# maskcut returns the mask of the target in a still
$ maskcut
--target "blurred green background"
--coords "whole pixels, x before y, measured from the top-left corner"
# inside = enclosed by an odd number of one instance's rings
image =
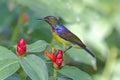
[[[14,44],[16,44],[18,40],[22,37],[26,38],[27,43],[31,43],[38,40],[44,40],[50,43],[52,39],[52,36],[50,32],[50,28],[45,22],[35,20],[38,18],[42,18],[50,15],[55,16],[59,19],[59,21],[80,38],[89,48],[95,55],[97,58],[97,70],[92,71],[92,72],[88,71],[88,73],[92,75],[94,80],[120,80],[120,29],[120,0],[0,0],[0,45],[5,46],[9,48]]]

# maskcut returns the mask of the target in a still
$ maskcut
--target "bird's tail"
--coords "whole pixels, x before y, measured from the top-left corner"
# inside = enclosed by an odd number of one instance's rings
[[[85,47],[83,49],[87,52],[92,56],[95,57],[91,51]]]

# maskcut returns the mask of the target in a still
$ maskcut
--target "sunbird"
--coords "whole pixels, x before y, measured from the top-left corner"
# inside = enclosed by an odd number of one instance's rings
[[[52,16],[47,16],[47,17],[36,19],[38,20],[42,20],[46,22],[50,25],[52,34],[55,39],[59,42],[63,44],[64,46],[68,46],[69,48],[65,50],[67,50],[74,46],[77,46],[83,49],[87,52],[92,56],[95,57],[92,52],[88,49],[87,48],[83,42],[74,34],[63,25],[59,23],[59,22],[56,17]]]

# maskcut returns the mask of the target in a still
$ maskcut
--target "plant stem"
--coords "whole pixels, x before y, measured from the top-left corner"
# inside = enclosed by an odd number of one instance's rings
[[[54,80],[57,80],[57,77],[58,69],[54,69],[56,68],[52,69],[54,70],[53,75]]]
[[[25,74],[22,68],[21,68],[18,70],[21,80],[26,80]]]
[[[105,67],[103,71],[102,77],[103,79],[101,80],[110,80],[110,79],[113,69],[115,66],[116,58],[117,60],[118,49],[114,46],[115,47],[111,47],[110,50],[110,51],[107,58]]]
[[[18,38],[18,34],[20,31],[21,19],[22,16],[25,10],[25,6],[22,5],[20,10],[20,14],[18,18],[17,25],[16,25],[14,30],[12,34],[11,42],[14,43]]]

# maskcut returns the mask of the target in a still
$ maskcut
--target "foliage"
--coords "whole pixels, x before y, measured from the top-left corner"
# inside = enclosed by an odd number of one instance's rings
[[[40,21],[42,22],[35,20],[38,18],[42,18],[46,16],[51,15],[56,16],[59,20],[62,23],[70,30],[80,38],[95,55],[96,59],[93,58],[81,49],[73,48],[67,51],[64,55],[64,62],[62,66],[58,71],[58,76],[59,80],[64,80],[62,79],[69,80],[77,80],[76,77],[80,80],[93,80],[91,79],[98,80],[119,80],[119,76],[120,72],[119,70],[120,64],[120,54],[119,56],[120,50],[120,36],[120,25],[119,21],[120,17],[120,8],[119,10],[120,5],[120,1],[118,0],[62,0],[49,0],[51,1],[43,0],[0,0],[0,18],[1,16],[0,23],[0,80],[4,79],[7,80],[19,80],[22,78],[28,80],[32,79],[33,80],[47,80],[49,79],[54,80],[51,73],[55,72],[52,69],[51,64],[48,59],[44,54],[44,50],[49,50],[53,47],[58,49],[62,49],[60,44],[54,40],[53,41],[49,26],[44,22]],[[16,56],[15,49],[14,45],[17,45],[18,40],[22,38],[26,40],[27,47],[27,51],[25,55],[25,56],[20,57]],[[23,77],[20,73],[24,74],[24,76]],[[72,75],[72,74],[76,74],[77,75]]]

